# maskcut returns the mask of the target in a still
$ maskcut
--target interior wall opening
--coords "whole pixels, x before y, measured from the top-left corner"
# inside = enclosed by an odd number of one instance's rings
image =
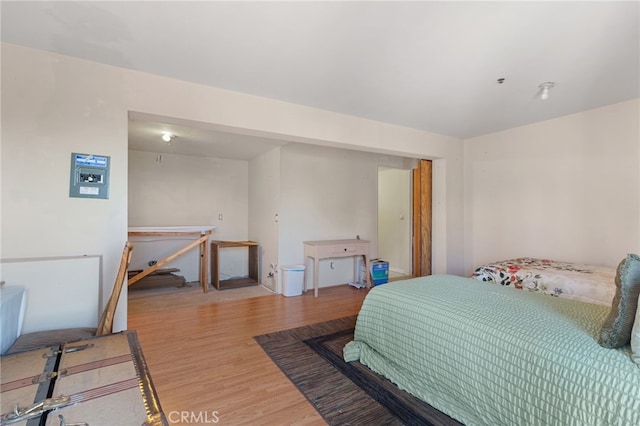
[[[389,279],[396,279],[412,275],[412,242],[411,238],[412,226],[411,191],[411,170],[383,167],[379,167],[378,172],[378,257],[389,262]]]

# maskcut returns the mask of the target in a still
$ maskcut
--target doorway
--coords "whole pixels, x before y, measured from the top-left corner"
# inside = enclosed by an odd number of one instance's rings
[[[411,170],[382,167],[378,169],[378,257],[389,262],[389,280],[430,275],[432,268],[432,165],[431,160],[420,160],[416,168]]]
[[[382,167],[378,167],[378,258],[389,262],[389,280],[412,276],[412,202],[411,198],[412,176],[411,170]]]

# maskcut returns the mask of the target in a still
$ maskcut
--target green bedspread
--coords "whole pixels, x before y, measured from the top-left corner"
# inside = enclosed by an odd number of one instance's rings
[[[527,292],[454,276],[431,276],[382,285],[369,291],[358,317],[354,340],[344,347],[345,361],[359,361],[434,407],[468,425],[640,425],[640,368],[631,361],[629,346],[616,350],[599,347],[596,337],[608,312],[608,307]]]

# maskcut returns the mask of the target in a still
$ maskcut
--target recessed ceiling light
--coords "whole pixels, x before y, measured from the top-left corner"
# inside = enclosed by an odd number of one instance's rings
[[[163,132],[162,135],[162,140],[166,142],[170,142],[175,136],[169,132]]]

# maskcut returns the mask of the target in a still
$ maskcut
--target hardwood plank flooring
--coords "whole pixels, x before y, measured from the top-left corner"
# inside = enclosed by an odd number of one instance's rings
[[[200,305],[196,299],[192,306],[167,307],[161,310],[143,308],[144,299],[129,300],[128,328],[136,330],[161,404],[170,424],[269,425],[324,425],[324,421],[311,405],[254,341],[253,336],[358,314],[367,290],[343,285],[320,289],[319,297],[314,299],[312,290],[296,297],[274,295]]]

